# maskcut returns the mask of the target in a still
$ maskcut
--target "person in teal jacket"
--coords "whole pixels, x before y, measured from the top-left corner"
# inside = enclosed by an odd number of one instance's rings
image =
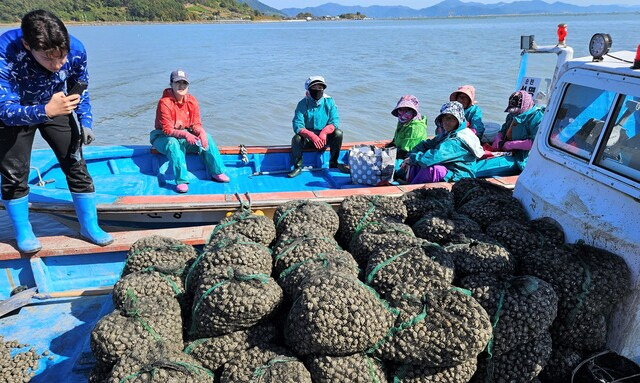
[[[458,101],[463,105],[465,113],[465,118],[468,122],[468,126],[476,135],[481,141],[485,131],[485,127],[482,118],[482,109],[475,103],[475,88],[471,85],[464,85],[459,87],[456,91],[452,92],[450,96],[450,101]]]
[[[455,101],[444,104],[435,120],[436,126],[442,130],[435,138],[423,141],[411,150],[408,156],[403,162],[402,167],[407,173],[407,182],[413,184],[424,183],[457,181],[466,177],[475,177],[475,168],[477,159],[483,155],[484,151],[477,136],[466,126],[466,121],[464,117],[464,108],[459,102]]]
[[[305,148],[314,148],[319,151],[324,150],[326,146],[330,146],[330,155],[329,168],[339,168],[342,172],[344,165],[337,163],[342,144],[343,136],[342,130],[338,129],[339,123],[338,111],[333,98],[324,93],[327,85],[323,76],[310,76],[305,83],[306,95],[297,105],[292,122],[294,133],[291,143],[293,169],[287,176],[291,178],[298,176],[302,170],[302,153]]]
[[[544,110],[534,104],[532,95],[525,91],[521,90],[513,93],[510,97],[508,105],[505,111],[509,113],[500,131],[496,136],[491,147],[495,151],[511,152],[520,171],[524,169],[531,148],[543,116]]]
[[[391,112],[398,120],[393,139],[386,147],[397,147],[397,152],[396,157],[399,161],[405,159],[410,151],[418,144],[427,138],[427,124],[426,117],[421,115],[419,111],[419,101],[414,95],[403,95],[397,103],[395,108]]]

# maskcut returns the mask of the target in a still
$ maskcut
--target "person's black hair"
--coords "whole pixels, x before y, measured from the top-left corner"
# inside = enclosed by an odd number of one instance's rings
[[[44,10],[36,10],[28,13],[22,18],[21,27],[23,38],[28,45],[30,49],[41,51],[59,50],[64,52],[68,52],[70,48],[70,41],[68,32],[63,22],[56,15]]]

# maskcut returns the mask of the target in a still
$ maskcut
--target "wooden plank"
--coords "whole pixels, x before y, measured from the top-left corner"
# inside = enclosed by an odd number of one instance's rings
[[[18,252],[15,245],[15,241],[0,241],[0,261],[12,259],[29,258],[33,256],[40,257],[85,254],[93,254],[115,252],[128,251],[133,243],[139,239],[153,235],[163,236],[176,239],[191,245],[199,245],[204,244],[215,225],[200,226],[164,229],[131,231],[117,232],[110,233],[114,239],[114,243],[103,247],[94,245],[79,237],[63,236],[57,236],[43,237],[39,238],[42,245],[42,250],[33,255],[25,255]]]
[[[36,293],[38,287],[33,287],[12,296],[5,300],[0,302],[0,317],[1,317],[30,303],[32,298]]]

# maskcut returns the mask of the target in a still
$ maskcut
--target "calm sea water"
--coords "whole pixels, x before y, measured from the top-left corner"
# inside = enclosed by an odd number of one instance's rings
[[[519,61],[519,36],[533,34],[540,45],[555,45],[557,23],[568,23],[568,43],[574,48],[576,57],[588,55],[588,41],[595,32],[607,32],[613,37],[613,50],[635,50],[640,41],[640,25],[637,14],[609,15],[499,17],[411,20],[383,20],[320,22],[292,22],[245,24],[199,24],[72,26],[68,30],[85,44],[89,56],[90,86],[97,139],[96,144],[148,144],[148,132],[153,128],[156,104],[168,82],[169,72],[178,67],[189,72],[191,83],[190,92],[199,99],[204,125],[219,145],[289,144],[292,133],[291,122],[296,103],[304,96],[304,81],[310,75],[324,75],[328,85],[327,92],[336,100],[346,141],[392,138],[396,120],[390,113],[400,95],[411,93],[419,97],[422,114],[426,114],[431,128],[440,107],[457,86],[469,83],[477,88],[477,99],[488,121],[503,121],[506,101],[515,86]],[[551,78],[555,56],[529,63]],[[0,216],[0,233],[7,233],[6,216]],[[39,137],[34,144],[35,148],[48,147]],[[36,225],[49,231],[48,225]]]

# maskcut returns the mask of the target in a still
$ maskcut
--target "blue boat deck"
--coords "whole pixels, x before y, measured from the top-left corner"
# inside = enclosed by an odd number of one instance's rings
[[[30,346],[15,350],[13,354],[27,351],[30,348],[34,348],[36,353],[41,356],[35,375],[30,381],[34,383],[47,383],[56,382],[75,383],[86,382],[95,362],[89,344],[90,334],[97,321],[104,315],[113,310],[111,295],[100,295],[69,298],[50,299],[45,301],[37,302],[22,308],[18,314],[11,315],[0,319],[0,335],[4,336],[5,341],[14,340]]]

